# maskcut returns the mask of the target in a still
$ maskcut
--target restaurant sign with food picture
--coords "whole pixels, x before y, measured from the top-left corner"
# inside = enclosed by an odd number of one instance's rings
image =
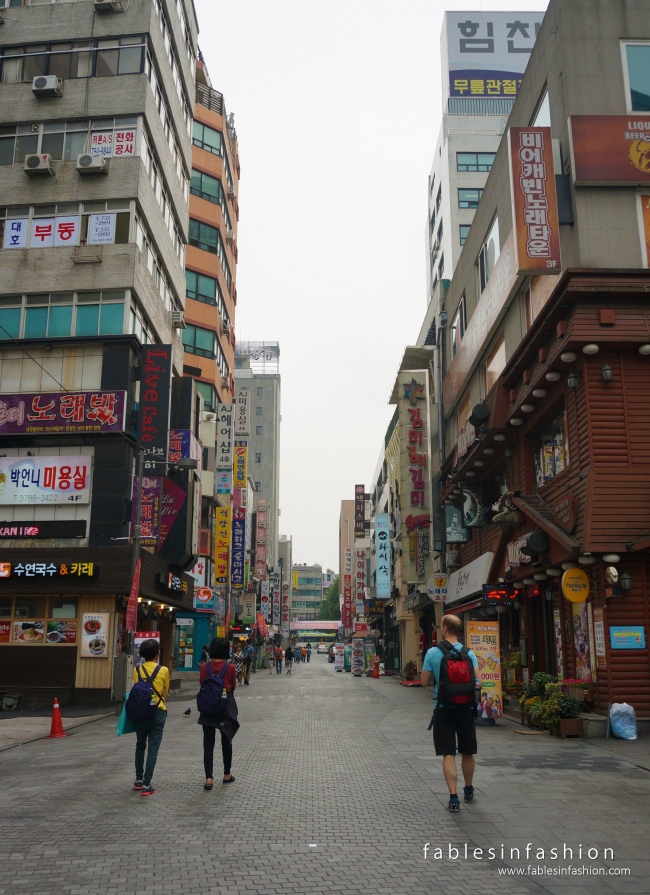
[[[81,656],[91,658],[107,658],[109,654],[109,634],[110,612],[96,612],[82,614],[81,631]]]

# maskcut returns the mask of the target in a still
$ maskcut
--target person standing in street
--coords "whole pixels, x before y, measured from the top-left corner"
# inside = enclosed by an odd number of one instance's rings
[[[241,684],[243,679],[244,661],[244,655],[241,644],[238,642],[233,656],[233,660],[236,672],[237,679],[237,683]]]
[[[244,652],[245,669],[244,676],[244,684],[249,685],[250,676],[254,650],[250,640],[247,640]]]
[[[433,717],[429,729],[433,728],[433,738],[436,755],[443,757],[443,772],[449,791],[448,811],[456,812],[460,811],[460,802],[457,793],[457,777],[456,752],[461,753],[461,766],[464,779],[464,802],[471,802],[474,797],[473,779],[477,746],[475,723],[476,713],[476,693],[480,686],[478,671],[478,661],[474,653],[459,642],[458,637],[462,627],[461,619],[453,615],[445,615],[441,621],[443,641],[427,651],[420,678],[423,688],[435,680]]]
[[[306,651],[306,655],[307,663],[311,662],[310,661],[311,653],[312,651],[311,644],[308,644],[307,647]]]
[[[281,674],[282,668],[283,652],[281,646],[275,646],[274,654],[276,667],[276,674]]]
[[[294,657],[293,649],[292,648],[290,643],[285,652],[285,660],[287,675],[290,675],[292,669]]]
[[[213,762],[216,731],[220,730],[223,762],[223,784],[235,782],[235,777],[231,774],[232,756],[232,741],[239,728],[237,704],[234,695],[236,687],[236,673],[235,666],[229,662],[229,644],[226,638],[214,638],[209,647],[209,661],[201,667],[200,674],[201,690],[213,686],[213,695],[219,702],[221,711],[217,712],[200,711],[198,722],[203,728],[204,763],[205,779],[204,790],[213,789]],[[208,678],[212,678],[213,684],[205,683]]]
[[[151,697],[152,717],[141,720],[134,720],[136,737],[134,790],[139,791],[142,796],[150,796],[156,792],[151,783],[167,717],[165,698],[169,690],[170,682],[169,669],[157,663],[160,650],[159,640],[147,637],[140,646],[140,652],[143,662],[133,670],[133,683],[138,684],[144,681],[149,681],[154,692]]]
[[[209,658],[209,649],[208,645],[204,645],[202,651],[200,659],[198,664],[203,665]]]
[[[307,658],[307,650],[306,646],[303,646],[301,650],[301,662],[305,662]]]

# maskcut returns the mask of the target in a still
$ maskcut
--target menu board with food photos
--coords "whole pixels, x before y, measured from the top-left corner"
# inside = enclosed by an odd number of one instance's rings
[[[13,643],[33,645],[45,642],[45,621],[14,621],[13,626]]]
[[[72,621],[48,621],[46,639],[47,644],[57,644],[66,645],[76,644],[77,640],[77,620]]]
[[[81,649],[80,653],[81,657],[100,658],[108,658],[109,652],[110,612],[83,613],[81,624]]]

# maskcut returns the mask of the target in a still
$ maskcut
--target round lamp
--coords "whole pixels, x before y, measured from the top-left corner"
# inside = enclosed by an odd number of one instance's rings
[[[546,379],[550,382],[558,381],[561,377],[561,373],[554,371],[549,371],[546,375]]]
[[[510,424],[514,426],[518,426],[522,425],[523,421],[523,419],[518,417],[514,417],[510,419]]]
[[[561,360],[566,363],[570,363],[574,362],[577,358],[577,354],[574,352],[568,351],[570,352],[565,352],[561,354]]]
[[[543,388],[537,388],[532,391],[532,395],[537,398],[542,398],[546,396],[547,392],[547,390]]]
[[[582,350],[585,355],[594,355],[598,353],[599,349],[599,345],[594,343],[590,343],[585,345]]]

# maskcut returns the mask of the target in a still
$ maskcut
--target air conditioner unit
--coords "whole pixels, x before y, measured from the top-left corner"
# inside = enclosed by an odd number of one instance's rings
[[[124,12],[126,8],[125,0],[95,0],[94,7],[96,12],[103,13]]]
[[[77,171],[81,174],[108,174],[108,160],[103,156],[94,156],[88,153],[84,153],[77,156]]]
[[[230,335],[230,323],[228,320],[224,320],[223,322],[222,320],[222,334],[227,337],[231,336]]]
[[[234,200],[236,197],[235,188],[234,190],[234,185],[228,185],[227,191],[228,197],[230,200]]]
[[[227,229],[226,235],[228,243],[232,245],[234,242],[234,231],[229,229],[228,231]]]
[[[38,76],[33,78],[32,87],[32,92],[38,97],[61,97],[63,92],[63,80],[54,75]]]
[[[186,326],[183,312],[178,310],[172,310],[171,315],[172,325],[174,329],[184,329]]]
[[[48,154],[30,154],[25,156],[24,165],[24,170],[29,176],[49,174],[53,176],[54,172],[52,168],[52,157]]]
[[[455,550],[448,550],[446,553],[446,565],[449,567],[453,567],[458,566],[460,561],[459,552]]]
[[[230,385],[228,378],[224,377],[222,377],[222,381],[221,382],[222,388],[224,388],[229,389]]]

